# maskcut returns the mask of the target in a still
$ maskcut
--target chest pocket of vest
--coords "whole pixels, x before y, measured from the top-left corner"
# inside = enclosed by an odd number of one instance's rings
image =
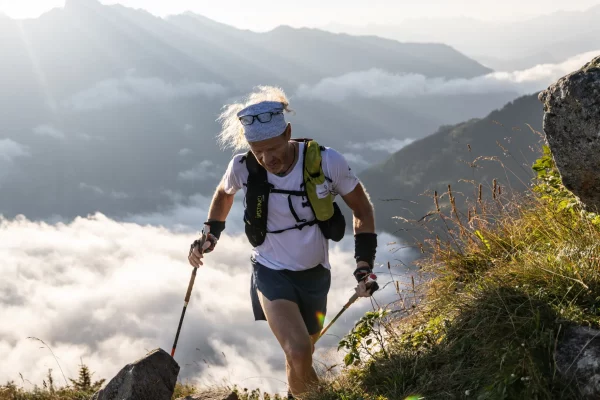
[[[329,220],[334,214],[333,198],[330,189],[331,182],[328,181],[322,170],[322,166],[321,149],[317,142],[313,141],[305,142],[304,153],[304,164],[303,175],[305,188],[312,208],[317,220],[321,222]]]
[[[346,226],[345,219],[337,203],[333,201],[333,196],[331,192],[332,181],[324,175],[322,167],[322,148],[313,140],[305,142],[304,153],[304,164],[303,175],[305,188],[309,199],[309,203],[315,215],[318,224],[325,238],[338,242],[344,237]]]
[[[336,202],[332,202],[334,211],[332,217],[325,221],[318,221],[318,224],[325,238],[338,242],[344,237],[346,226],[345,218]]]

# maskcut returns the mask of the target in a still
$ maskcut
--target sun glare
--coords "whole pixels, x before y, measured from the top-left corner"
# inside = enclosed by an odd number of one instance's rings
[[[20,19],[35,18],[55,7],[60,7],[64,6],[65,0],[0,0],[0,14],[5,14],[10,17],[16,19]]]

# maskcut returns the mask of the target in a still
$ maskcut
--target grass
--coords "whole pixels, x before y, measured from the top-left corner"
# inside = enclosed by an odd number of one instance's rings
[[[477,200],[466,215],[462,214],[449,202],[450,215],[444,215],[435,198],[436,213],[446,226],[445,232],[439,232],[422,246],[425,254],[417,264],[426,276],[435,276],[419,285],[424,299],[413,307],[392,306],[391,311],[403,311],[404,319],[381,318],[378,329],[385,331],[385,340],[379,340],[379,346],[386,350],[352,363],[342,376],[330,379],[326,394],[310,394],[306,399],[380,400],[393,399],[582,399],[579,389],[556,371],[554,352],[566,327],[572,324],[600,328],[600,217],[584,210],[575,197],[563,187],[547,147],[534,167],[538,175],[530,192],[509,198],[495,186],[490,201]],[[360,334],[355,329],[349,336]],[[374,331],[371,340],[378,338]],[[453,198],[450,187],[448,197]]]
[[[88,387],[78,388],[74,385],[57,388],[52,384],[48,384],[48,378],[43,383],[42,387],[35,387],[31,390],[27,390],[20,387],[13,382],[8,382],[6,385],[0,386],[0,400],[89,400],[97,390],[97,387]],[[256,400],[260,399],[269,400],[284,400],[278,395],[272,396],[257,389],[251,390],[234,387],[232,388],[222,388],[210,390],[202,387],[202,394],[206,396],[214,395],[216,399],[220,395],[223,397],[235,390],[241,400]],[[172,399],[176,399],[199,393],[199,389],[192,385],[177,382]]]

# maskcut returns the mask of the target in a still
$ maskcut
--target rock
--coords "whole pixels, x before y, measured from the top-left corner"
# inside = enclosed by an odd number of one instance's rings
[[[566,330],[558,348],[556,352],[556,365],[557,369],[572,385],[576,385],[580,390],[582,395],[587,399],[600,399],[600,331],[582,327],[571,327]]]
[[[564,185],[579,198],[590,211],[600,211],[600,152],[600,56],[595,58],[580,69],[562,78],[539,94],[538,98],[544,105],[543,129],[545,133],[557,167],[560,172]]]
[[[176,400],[240,400],[237,394],[228,390],[216,390],[209,390],[189,396],[182,398]]]
[[[171,400],[174,390],[180,368],[176,362],[168,353],[161,349],[155,349],[143,358],[131,364],[126,365],[105,387],[96,393],[91,400]]]

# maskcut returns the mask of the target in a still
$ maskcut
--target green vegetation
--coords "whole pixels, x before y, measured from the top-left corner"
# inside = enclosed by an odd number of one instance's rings
[[[422,244],[425,255],[417,264],[425,275],[436,278],[422,281],[420,289],[424,297],[412,307],[392,307],[393,312],[404,312],[401,320],[382,312],[377,324],[370,323],[365,331],[365,318],[340,344],[353,354],[357,340],[361,342],[366,360],[356,353],[345,360],[352,367],[331,382],[325,394],[311,395],[310,399],[378,400],[391,399],[580,399],[577,388],[562,378],[555,369],[554,351],[565,327],[575,324],[600,328],[600,217],[585,210],[573,195],[563,187],[548,147],[544,147],[544,154],[533,166],[536,176],[532,190],[518,197],[506,198],[500,187],[495,185],[489,203],[480,198],[464,216],[455,207],[451,187],[446,195],[450,205],[450,215],[445,215],[439,207],[439,198],[435,197],[436,212],[447,228],[441,238],[439,234]],[[381,349],[370,357],[366,352],[375,340]]]
[[[16,385],[15,382],[9,382],[4,386],[0,386],[0,400],[88,400],[95,392],[99,390],[105,381],[105,378],[98,381],[92,381],[92,374],[87,366],[83,364],[80,366],[78,379],[70,379],[71,385],[64,387],[57,387],[51,369],[49,370],[45,380],[42,383],[42,387],[35,386],[33,390],[27,391]]]
[[[92,383],[90,369],[85,365],[80,365],[79,378],[76,380],[70,379],[72,386],[56,388],[51,369],[50,369],[42,387],[34,387],[33,390],[25,390],[13,382],[9,382],[5,385],[0,387],[0,400],[89,400],[94,393],[101,388],[105,379]],[[250,390],[246,388],[241,389],[234,386],[231,390],[236,392],[241,400],[283,400],[282,396],[263,393],[258,389]],[[172,398],[173,400],[197,393],[199,389],[192,385],[177,382]],[[205,395],[207,390],[202,388]],[[222,393],[224,389],[217,392]]]

